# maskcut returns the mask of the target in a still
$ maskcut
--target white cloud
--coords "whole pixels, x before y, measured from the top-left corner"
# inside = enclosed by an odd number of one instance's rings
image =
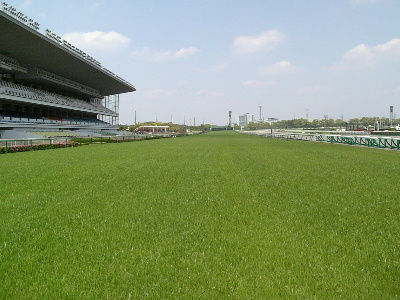
[[[226,69],[227,65],[228,64],[222,63],[219,63],[212,65],[210,68],[211,71],[216,71],[214,72],[220,71],[224,69]]]
[[[259,73],[263,75],[268,75],[287,74],[292,74],[297,72],[301,69],[290,62],[288,61],[280,61],[272,65],[264,67],[259,70]]]
[[[131,41],[131,39],[122,35],[122,34],[113,31],[109,32],[96,31],[92,32],[75,32],[67,33],[61,37],[66,40],[74,46],[84,51],[92,51],[109,52],[113,52],[119,49],[128,47]]]
[[[146,94],[148,98],[154,99],[159,98],[169,97],[174,95],[177,93],[173,90],[156,89],[154,90],[148,91]]]
[[[224,63],[220,62],[222,63],[217,63],[213,65],[209,65],[204,67],[195,68],[195,70],[201,73],[215,73],[219,72],[228,68],[228,64]]]
[[[182,48],[176,51],[160,51],[152,49],[148,47],[144,47],[144,48],[135,51],[130,54],[134,57],[143,58],[145,58],[154,61],[162,61],[169,60],[178,59],[193,55],[199,51],[197,48],[193,47],[186,48]]]
[[[306,86],[302,87],[297,90],[297,94],[304,95],[310,95],[317,94],[325,90],[326,90],[326,88],[318,85],[314,85],[316,86]]]
[[[29,8],[33,5],[33,1],[29,0],[25,1],[18,7],[22,10],[28,9]]]
[[[263,81],[250,79],[243,82],[242,85],[248,87],[257,88],[264,87],[273,86],[277,84],[276,81]]]
[[[165,91],[161,89],[155,89],[157,90],[152,90],[148,92],[148,96],[151,98],[154,98],[159,96],[165,93]]]
[[[94,2],[90,7],[91,10],[95,10],[99,8],[100,6],[101,8],[102,3],[100,2]]]
[[[213,91],[209,91],[204,89],[199,89],[196,94],[199,96],[201,96],[201,99],[206,100],[214,99],[214,98],[218,96],[218,93]]]
[[[249,54],[256,53],[262,51],[271,50],[284,40],[285,36],[282,32],[276,29],[271,29],[263,32],[259,35],[255,36],[239,36],[235,38],[231,47],[235,54]]]
[[[338,63],[333,65],[331,69],[338,70],[353,68],[368,67],[382,62],[389,61],[400,61],[400,39],[393,39],[383,44],[379,44],[374,46],[369,46],[365,44],[361,44],[351,49],[346,53],[342,57],[341,61]]]

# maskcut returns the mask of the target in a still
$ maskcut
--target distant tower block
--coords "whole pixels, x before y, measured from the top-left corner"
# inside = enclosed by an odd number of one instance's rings
[[[233,126],[232,125],[231,119],[232,111],[229,111],[229,127]]]
[[[260,114],[259,121],[262,122],[262,106],[259,106],[260,112]]]

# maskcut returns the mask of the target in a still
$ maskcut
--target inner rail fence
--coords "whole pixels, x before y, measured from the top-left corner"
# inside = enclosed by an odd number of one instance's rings
[[[385,149],[389,149],[400,150],[400,137],[379,136],[365,135],[349,135],[327,134],[311,134],[289,133],[275,133],[247,132],[245,133],[255,135],[284,140],[294,140],[311,141],[333,143],[337,144],[354,145],[362,146]]]

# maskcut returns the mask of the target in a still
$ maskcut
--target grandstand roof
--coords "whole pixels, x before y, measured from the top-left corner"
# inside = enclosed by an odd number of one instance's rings
[[[136,91],[135,87],[129,83],[101,67],[89,61],[80,55],[71,51],[44,35],[1,11],[0,12],[0,54],[16,59],[21,65],[27,68],[39,68],[80,83],[95,89],[99,91],[101,95],[105,96]]]

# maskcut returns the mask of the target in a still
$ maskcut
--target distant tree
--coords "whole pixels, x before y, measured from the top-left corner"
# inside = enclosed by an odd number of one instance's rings
[[[280,129],[285,128],[287,124],[286,121],[287,120],[279,120],[281,121],[277,121],[273,123],[273,128],[277,128]]]
[[[264,122],[263,124],[263,128],[266,129],[267,129],[271,128],[271,124],[268,122]]]
[[[191,130],[196,131],[207,132],[211,130],[212,125],[210,124],[202,124],[198,126],[193,126],[192,125]]]
[[[310,127],[310,122],[306,119],[302,118],[300,119],[294,119],[292,123],[294,129],[295,128],[306,128]]]
[[[360,123],[360,119],[358,118],[351,118],[353,119],[349,119],[350,124],[351,123],[358,124]]]
[[[336,121],[335,119],[334,126],[335,127],[340,128],[344,128],[346,126],[346,122],[345,121],[341,119],[337,119]]]
[[[253,122],[250,122],[246,125],[243,127],[247,130],[254,130],[258,129],[257,124],[258,126],[258,123],[251,121]]]
[[[129,127],[130,126],[126,125],[119,124],[118,126],[118,130],[124,130],[124,131],[128,129]]]
[[[363,117],[360,119],[360,123],[365,127],[368,128],[370,126],[374,126],[375,120],[375,118],[371,117]]]
[[[311,127],[316,128],[320,127],[321,121],[317,119],[314,119],[311,123]]]
[[[179,127],[177,124],[174,124],[172,122],[166,123],[164,123],[166,124],[162,126],[168,126],[170,127],[170,131],[172,132],[176,132],[179,131],[180,128]]]
[[[381,118],[380,119],[382,125],[382,127],[386,127],[386,128],[390,127],[390,122],[389,118],[385,117]]]

